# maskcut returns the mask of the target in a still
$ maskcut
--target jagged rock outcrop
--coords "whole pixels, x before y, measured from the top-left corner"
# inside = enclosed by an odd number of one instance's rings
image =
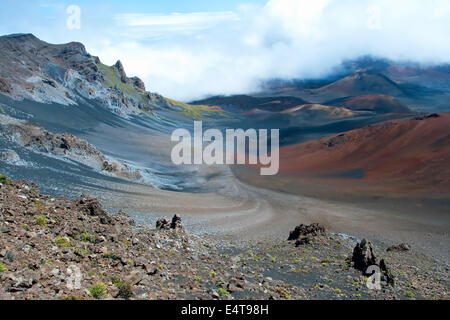
[[[367,241],[366,239],[362,239],[361,242],[356,245],[353,251],[352,259],[355,268],[364,272],[369,266],[373,265],[377,265],[377,259],[374,252],[374,248],[371,242]]]
[[[127,81],[127,77],[123,66],[120,60],[118,60],[115,64],[114,66],[118,71],[120,79],[123,83],[126,83]]]
[[[309,225],[302,224],[298,225],[292,232],[291,230],[288,240],[296,240],[296,246],[312,243],[317,238],[325,236],[326,232],[325,227],[317,223],[314,223]]]

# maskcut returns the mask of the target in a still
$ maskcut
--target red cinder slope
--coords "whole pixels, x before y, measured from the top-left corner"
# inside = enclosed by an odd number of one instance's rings
[[[360,180],[384,182],[395,180],[412,182],[417,185],[438,187],[440,189],[450,190],[450,113],[419,116],[406,119],[385,122],[350,131],[330,137],[295,145],[280,148],[280,173],[308,177],[339,178],[351,178]]]

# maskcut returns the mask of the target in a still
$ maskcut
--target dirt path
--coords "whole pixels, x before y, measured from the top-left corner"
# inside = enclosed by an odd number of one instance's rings
[[[331,232],[348,234],[359,238],[366,237],[375,242],[390,244],[409,242],[418,250],[442,259],[447,263],[449,255],[448,244],[448,223],[436,224],[430,223],[426,218],[418,220],[380,210],[371,210],[354,205],[271,191],[242,183],[233,176],[225,172],[225,174],[216,176],[217,181],[210,181],[214,184],[221,184],[225,187],[216,193],[192,193],[165,191],[142,185],[116,183],[109,185],[107,191],[100,189],[86,191],[98,197],[111,212],[122,210],[131,214],[135,220],[143,224],[154,224],[158,217],[181,214],[189,231],[201,234],[213,234],[246,240],[285,239],[294,226],[303,223],[319,222],[325,225]]]

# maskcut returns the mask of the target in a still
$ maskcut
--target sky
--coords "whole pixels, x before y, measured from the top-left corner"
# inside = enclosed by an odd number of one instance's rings
[[[0,34],[31,33],[49,43],[82,42],[90,53],[100,57],[102,62],[111,65],[118,60],[122,61],[128,76],[139,76],[145,83],[148,90],[179,100],[188,101],[219,94],[235,94],[255,92],[262,81],[273,79],[313,78],[324,76],[343,60],[356,58],[363,55],[372,55],[402,61],[411,61],[427,64],[450,63],[450,1],[444,0],[228,0],[216,1],[212,0],[118,1],[104,1],[0,0]]]

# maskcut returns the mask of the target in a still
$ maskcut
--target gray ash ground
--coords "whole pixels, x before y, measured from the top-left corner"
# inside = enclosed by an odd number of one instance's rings
[[[348,257],[352,255],[356,240],[327,233],[311,240],[309,244],[295,246],[295,241],[280,241],[274,240],[262,242],[240,241],[222,236],[198,236],[188,233],[179,225],[157,229],[152,226],[138,226],[125,212],[113,215],[106,212],[95,198],[85,196],[72,200],[42,195],[36,185],[21,181],[13,181],[3,176],[0,179],[0,226],[0,298],[7,299],[448,299],[449,285],[449,271],[447,265],[419,253],[412,248],[406,251],[396,250],[387,251],[384,247],[375,247],[377,257],[384,258],[395,279],[395,286],[383,285],[382,290],[369,290],[366,285],[366,277],[358,270],[354,269]],[[81,276],[79,285],[71,286],[73,273],[77,268]]]

